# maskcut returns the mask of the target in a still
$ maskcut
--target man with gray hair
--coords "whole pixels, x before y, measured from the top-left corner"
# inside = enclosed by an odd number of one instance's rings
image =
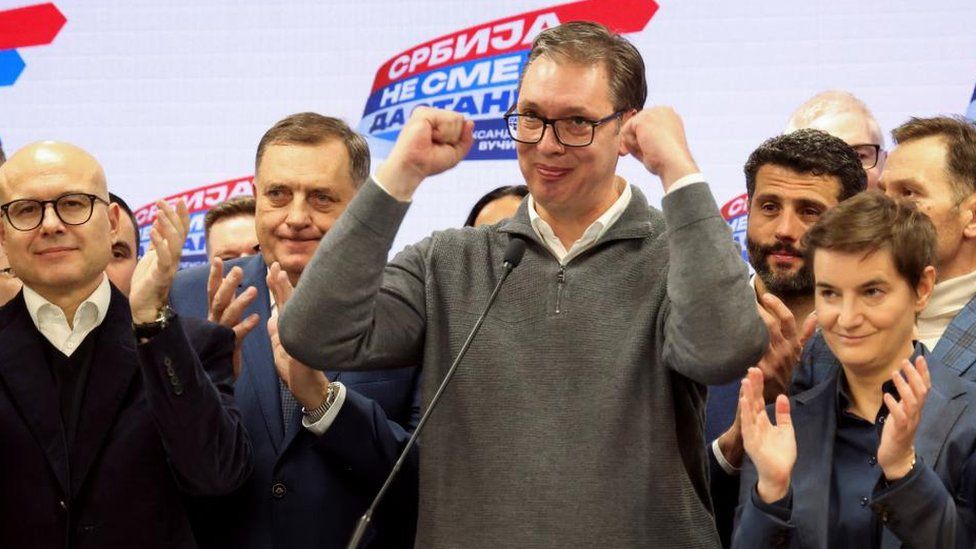
[[[876,188],[886,160],[885,142],[883,133],[876,119],[865,103],[849,92],[840,90],[827,90],[814,95],[795,110],[787,123],[784,134],[803,128],[819,129],[839,138],[855,149],[867,174],[868,182],[868,189]]]

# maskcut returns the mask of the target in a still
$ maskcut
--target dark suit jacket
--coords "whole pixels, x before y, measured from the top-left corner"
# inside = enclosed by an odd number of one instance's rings
[[[194,502],[194,529],[203,547],[295,549],[345,547],[354,526],[382,484],[419,417],[418,370],[412,367],[378,372],[325,372],[330,380],[343,382],[347,388],[345,404],[326,433],[319,438],[301,426],[301,413],[297,411],[287,428],[283,427],[279,383],[266,326],[271,311],[264,259],[258,255],[227,263],[227,270],[238,264],[244,271],[241,290],[254,285],[258,296],[244,315],[259,314],[262,320],[243,342],[243,368],[235,387],[236,403],[240,408],[254,448],[254,473],[244,486],[231,496]],[[416,517],[416,456],[401,471],[402,479],[388,495],[364,547],[412,547]],[[171,305],[182,314],[204,317],[208,314],[206,286],[209,268],[203,267],[179,273],[171,294]]]
[[[961,380],[951,373],[933,356],[926,354],[931,371],[932,387],[927,397],[916,436],[917,470],[902,482],[890,487],[877,486],[869,504],[884,524],[881,546],[885,549],[904,547],[972,548],[976,539],[973,499],[972,475],[976,464],[976,384]],[[759,510],[751,499],[757,480],[756,468],[747,459],[743,470],[733,547],[750,548],[772,547],[809,548],[826,548],[836,422],[836,388],[840,369],[835,369],[833,375],[812,389],[791,398],[792,419],[795,427],[798,456],[792,475],[793,508],[790,519],[787,523]],[[917,349],[925,354],[923,345]]]
[[[43,335],[36,329],[21,294],[0,309],[0,543],[0,547],[21,548],[196,547],[183,502],[184,494],[218,494],[230,492],[241,484],[250,471],[250,448],[238,414],[208,379],[179,319],[148,342],[136,346],[127,299],[113,287],[109,309],[98,333],[75,442],[69,453],[60,417],[58,393],[45,359]],[[230,368],[233,334],[221,327],[199,328],[192,337],[215,372]]]

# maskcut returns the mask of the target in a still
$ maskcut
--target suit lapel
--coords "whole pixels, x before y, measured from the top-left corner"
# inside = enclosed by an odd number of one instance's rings
[[[64,494],[69,494],[68,461],[66,443],[59,412],[60,405],[55,384],[49,370],[43,348],[43,338],[31,319],[21,293],[5,307],[1,309],[4,327],[0,333],[0,380],[7,388],[10,398],[18,409],[31,432],[44,452]]]
[[[82,485],[114,424],[139,367],[135,340],[132,330],[132,320],[127,299],[113,286],[109,310],[99,329],[93,352],[92,362],[78,425],[78,431],[72,452],[72,493],[77,493]]]
[[[966,379],[976,379],[970,371],[976,362],[976,298],[974,298],[955,316],[932,351],[932,355],[938,358],[947,369]]]
[[[801,544],[805,547],[826,547],[826,534],[828,527],[833,455],[836,431],[836,386],[839,369],[827,381],[795,398],[796,407],[792,414],[797,443],[798,457],[793,476],[794,494],[802,494],[802,497],[794,497],[794,516],[808,518],[797,522]]]
[[[254,255],[244,266],[244,275],[238,293],[250,286],[255,286],[258,295],[245,312],[245,317],[257,313],[260,318],[258,324],[244,340],[242,345],[243,365],[242,377],[251,384],[257,396],[268,433],[276,452],[280,451],[284,437],[283,420],[281,410],[281,401],[277,376],[267,326],[271,310],[268,286],[266,280],[266,268],[262,255]]]
[[[932,387],[926,398],[915,440],[917,453],[925,463],[934,468],[939,459],[951,431],[968,406],[965,399],[955,398],[967,392],[963,384],[936,359],[928,356]]]

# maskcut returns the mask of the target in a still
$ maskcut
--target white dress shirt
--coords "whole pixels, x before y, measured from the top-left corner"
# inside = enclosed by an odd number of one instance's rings
[[[111,290],[108,277],[103,274],[102,282],[96,288],[77,308],[70,326],[63,310],[50,302],[25,284],[23,288],[24,299],[31,318],[38,330],[51,344],[66,356],[71,356],[85,338],[90,333],[102,323],[107,313],[111,297]]]
[[[565,265],[571,260],[591,247],[606,233],[621,216],[629,204],[633,194],[630,185],[624,182],[624,188],[617,200],[587,228],[578,240],[567,250],[546,221],[541,218],[536,210],[534,198],[529,194],[527,206],[531,224],[536,235],[540,238],[561,264]],[[693,183],[705,182],[703,175],[699,173],[692,173],[677,180],[666,193],[670,193]]]

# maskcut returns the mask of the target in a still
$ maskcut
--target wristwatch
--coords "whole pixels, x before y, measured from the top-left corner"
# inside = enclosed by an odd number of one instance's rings
[[[166,328],[172,321],[176,314],[168,305],[164,305],[159,311],[156,318],[153,322],[138,324],[133,324],[133,330],[138,341],[142,342],[152,338]]]
[[[302,407],[302,413],[308,424],[313,424],[321,420],[335,402],[339,394],[340,386],[338,382],[331,382],[328,387],[326,398],[324,402],[319,406],[311,410]]]

